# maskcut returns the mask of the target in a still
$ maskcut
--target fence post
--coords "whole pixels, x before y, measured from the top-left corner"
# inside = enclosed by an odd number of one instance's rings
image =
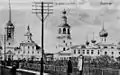
[[[105,70],[101,69],[102,71],[102,75],[104,75],[103,71]]]

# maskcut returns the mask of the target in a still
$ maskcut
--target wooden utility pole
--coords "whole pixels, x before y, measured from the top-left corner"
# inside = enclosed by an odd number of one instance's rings
[[[34,6],[35,8],[33,10],[35,11],[32,13],[36,14],[36,16],[40,19],[42,23],[42,27],[41,32],[42,33],[41,36],[41,43],[42,51],[41,64],[41,68],[40,75],[43,75],[44,69],[44,65],[43,67],[44,63],[44,23],[45,19],[49,16],[49,14],[53,13],[52,10],[54,10],[49,8],[53,6],[50,6],[54,3],[51,2],[34,2],[33,8]],[[41,14],[41,17],[37,15],[40,14]],[[41,8],[36,8],[38,7],[39,7]]]

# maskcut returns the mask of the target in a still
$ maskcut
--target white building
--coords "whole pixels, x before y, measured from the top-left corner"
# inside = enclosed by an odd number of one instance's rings
[[[80,55],[82,54],[84,56],[90,57],[94,58],[102,55],[107,55],[111,57],[112,58],[117,59],[115,58],[120,57],[120,43],[118,44],[112,43],[108,43],[107,39],[108,35],[108,33],[105,29],[103,24],[103,27],[99,33],[99,36],[101,41],[99,42],[93,38],[93,39],[89,41],[87,40],[85,44],[79,45],[73,45],[71,44],[71,45],[67,47],[67,45],[65,45],[65,42],[68,41],[68,40],[69,39],[64,39],[64,41],[62,37],[62,39],[56,38],[62,42],[58,42],[60,46],[57,46],[57,49],[60,51],[54,54],[54,59],[57,60],[62,60],[72,58],[76,58]],[[65,28],[64,24],[62,24],[62,28]],[[59,33],[58,35],[60,35],[57,37],[64,35]],[[70,39],[69,40],[71,42],[72,43]],[[68,42],[66,43],[70,44]],[[60,28],[59,26],[58,29]],[[63,34],[66,35],[68,34]],[[67,20],[67,17],[66,18]]]
[[[37,45],[32,39],[32,33],[30,31],[29,25],[27,28],[27,31],[25,35],[26,39],[25,41],[24,39],[24,41],[20,43],[19,48],[16,48],[15,50],[15,54],[14,59],[17,60],[25,59],[26,60],[40,60],[41,58],[41,51],[42,51],[40,46]]]
[[[15,31],[15,27],[11,20],[11,7],[9,2],[9,20],[5,27],[5,33],[3,35],[2,39],[0,40],[0,44],[2,41],[2,44],[0,46],[0,59],[5,60],[14,60],[23,59],[27,60],[31,59],[36,60],[40,60],[41,56],[41,47],[36,44],[32,39],[32,33],[30,31],[29,25],[27,28],[27,33],[25,34],[26,38],[26,40],[20,43],[18,48],[18,46],[17,45],[16,47],[17,43],[15,43],[15,38],[13,37],[15,37],[14,33]]]

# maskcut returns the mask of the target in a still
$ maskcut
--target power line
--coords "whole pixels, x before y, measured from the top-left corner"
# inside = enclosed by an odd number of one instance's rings
[[[42,53],[41,62],[41,71],[40,75],[43,75],[44,69],[43,62],[44,64],[43,60],[44,62],[43,58],[45,58],[44,55],[44,22],[47,17],[54,12],[51,12],[54,10],[52,9],[51,9],[53,2],[35,2],[35,0],[32,6],[35,8],[33,9],[32,9],[34,14],[36,14],[36,15],[39,19],[40,21],[41,19],[42,25],[41,33],[42,31],[41,40]],[[41,14],[41,18],[40,15],[39,14]]]

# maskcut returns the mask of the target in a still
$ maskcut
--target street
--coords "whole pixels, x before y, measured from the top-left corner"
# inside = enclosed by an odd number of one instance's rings
[[[7,68],[0,67],[0,75],[12,75],[10,71],[10,69],[5,69]],[[34,74],[21,72],[16,72],[16,75],[36,75]]]

